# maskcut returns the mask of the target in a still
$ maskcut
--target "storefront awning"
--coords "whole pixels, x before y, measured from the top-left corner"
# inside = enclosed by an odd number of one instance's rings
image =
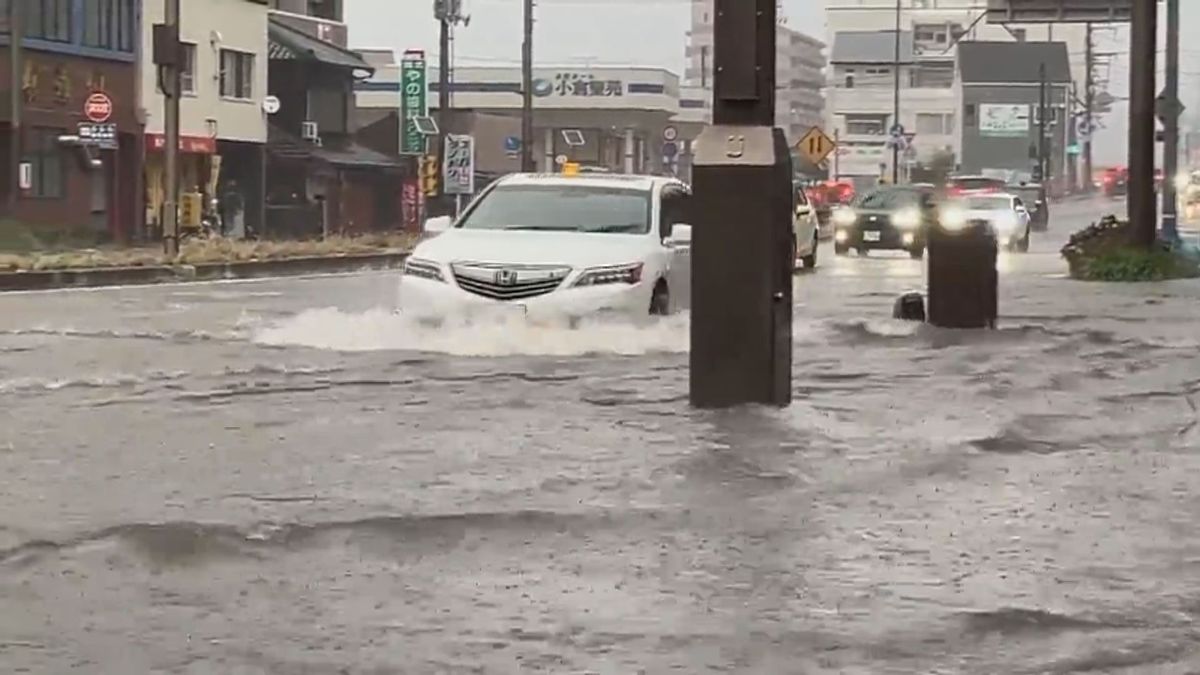
[[[314,62],[337,67],[366,71],[373,74],[376,70],[357,53],[319,39],[272,18],[268,27],[269,43],[268,55],[271,60],[296,60]]]
[[[281,160],[307,162],[318,162],[341,168],[359,168],[400,169],[405,166],[403,159],[378,152],[347,139],[340,141],[328,141],[323,145],[319,146],[294,136],[272,125],[269,131],[267,150],[270,155]]]

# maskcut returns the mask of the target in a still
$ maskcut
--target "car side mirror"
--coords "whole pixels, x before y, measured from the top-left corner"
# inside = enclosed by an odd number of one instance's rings
[[[424,231],[427,233],[439,233],[444,232],[450,229],[452,225],[452,219],[448,216],[438,216],[427,219],[424,225]]]
[[[667,244],[673,246],[681,246],[685,247],[690,245],[692,241],[692,226],[687,224],[678,223],[673,226],[670,234],[666,240]]]

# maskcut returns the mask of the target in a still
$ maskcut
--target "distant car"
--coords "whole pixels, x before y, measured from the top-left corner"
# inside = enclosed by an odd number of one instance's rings
[[[794,265],[801,265],[808,270],[816,267],[820,235],[820,230],[818,218],[816,211],[808,196],[806,189],[801,184],[794,184],[793,188],[793,237],[792,244]]]
[[[1046,231],[1049,227],[1050,207],[1045,186],[1039,183],[1023,183],[1015,185],[1009,185],[1006,191],[1019,197],[1026,207],[1029,213],[1031,221],[1031,227],[1033,231]]]
[[[842,256],[852,249],[861,254],[874,250],[905,250],[916,260],[924,256],[929,226],[933,221],[935,209],[932,193],[910,186],[884,186],[860,195],[852,204],[835,210],[831,218],[835,228],[835,253]]]
[[[1125,196],[1128,191],[1128,184],[1129,176],[1128,169],[1122,168],[1109,168],[1103,173],[1101,178],[1102,188],[1104,195],[1111,198],[1115,198]]]
[[[1008,193],[992,193],[990,194],[973,194],[958,198],[944,205],[941,211],[943,222],[951,225],[955,223],[986,224],[995,234],[998,244],[1011,251],[1028,252],[1031,236],[1031,223],[1030,214],[1019,196]]]
[[[691,227],[686,221],[691,195],[686,185],[676,179],[647,176],[594,174],[566,175],[513,174],[499,179],[483,191],[453,224],[448,217],[430,218],[425,231],[437,235],[420,243],[405,262],[399,295],[400,312],[421,321],[438,322],[448,317],[480,315],[539,316],[573,319],[612,313],[630,316],[667,314],[690,305],[690,257]]]
[[[1006,188],[1007,182],[1002,179],[979,175],[961,175],[951,177],[947,183],[947,190],[951,196],[993,192],[1001,192]]]

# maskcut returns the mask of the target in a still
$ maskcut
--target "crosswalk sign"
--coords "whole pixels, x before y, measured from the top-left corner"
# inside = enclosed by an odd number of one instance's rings
[[[798,151],[813,164],[817,165],[824,161],[836,148],[836,144],[822,129],[814,126],[802,137],[798,144]]]

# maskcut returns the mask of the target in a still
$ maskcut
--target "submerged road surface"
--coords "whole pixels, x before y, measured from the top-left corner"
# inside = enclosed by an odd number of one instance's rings
[[[922,265],[905,257],[833,258],[825,248],[819,271],[797,277],[795,404],[787,410],[693,411],[686,406],[687,317],[642,326],[589,325],[577,330],[492,325],[423,332],[390,313],[397,279],[389,275],[0,296],[0,673],[604,673],[1166,673],[1200,673],[1200,417],[1200,283],[1102,287],[1066,281],[1055,250],[1095,205],[1059,205],[1053,232],[1036,239],[1032,253],[1002,260],[1002,326],[992,333],[950,333],[887,320],[896,293],[921,286]]]

